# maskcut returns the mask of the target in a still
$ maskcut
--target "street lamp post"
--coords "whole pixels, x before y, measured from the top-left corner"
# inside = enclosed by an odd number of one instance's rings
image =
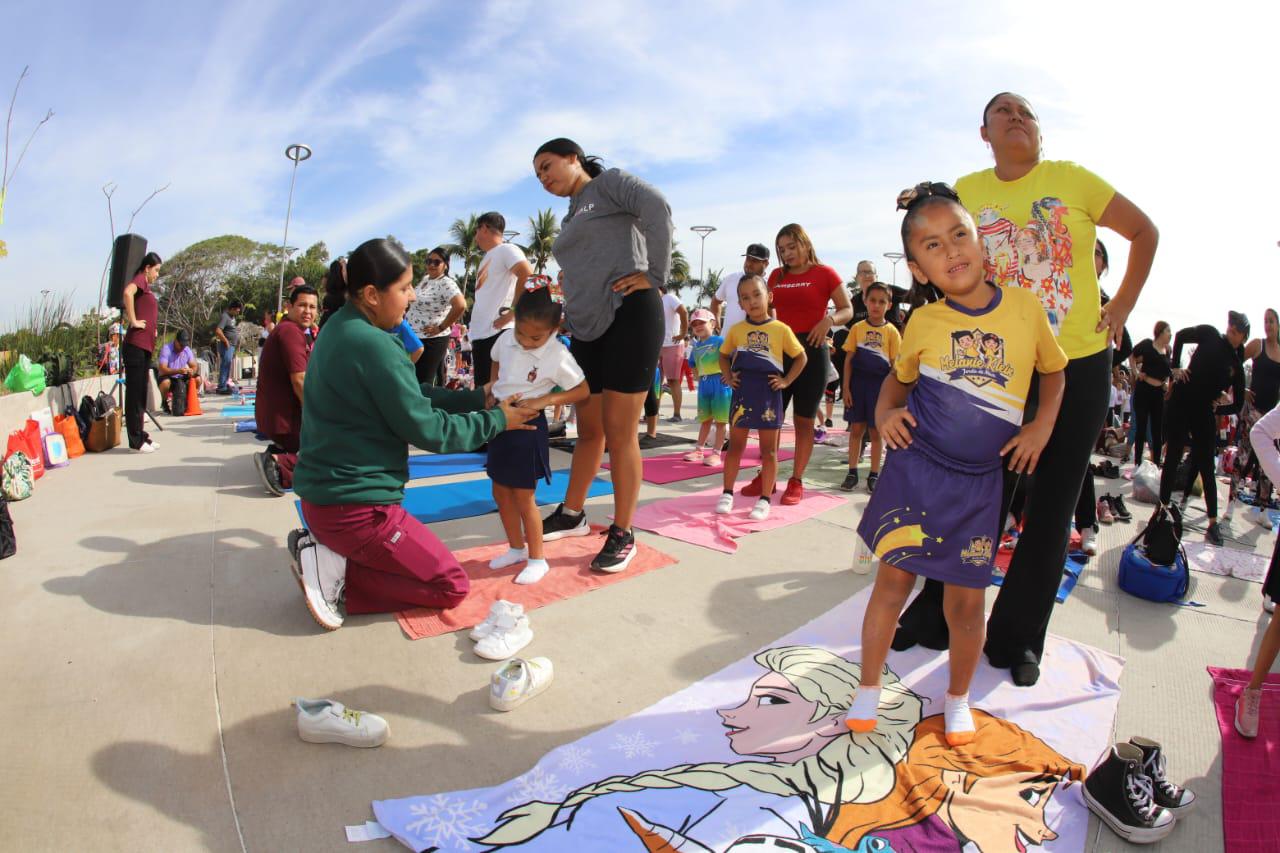
[[[504,240],[511,241],[514,237],[519,236],[520,232],[513,230],[507,230],[503,232]]]
[[[883,256],[891,261],[893,265],[893,286],[896,287],[896,271],[898,263],[906,256],[901,252],[892,251],[883,253]]]
[[[277,313],[282,310],[283,285],[284,276],[288,255],[287,244],[293,192],[296,180],[296,175],[298,164],[312,156],[312,150],[308,145],[300,143],[289,144],[285,152],[287,157],[293,161],[293,167],[286,216],[282,249],[281,267],[278,288]]]
[[[705,240],[708,235],[716,231],[716,227],[707,225],[694,225],[690,230],[698,234],[701,240],[699,276],[698,281],[701,288],[704,284]]]

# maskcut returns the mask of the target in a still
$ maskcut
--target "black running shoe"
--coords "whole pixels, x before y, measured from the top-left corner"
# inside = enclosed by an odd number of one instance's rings
[[[651,436],[647,434],[639,436],[638,443],[640,449],[650,449],[657,446],[657,436]]]
[[[1224,539],[1221,533],[1218,522],[1210,522],[1206,530],[1206,540],[1217,546],[1224,546]]]
[[[873,492],[878,481],[879,472],[872,472],[868,474],[867,483],[867,490],[869,494]]]
[[[1132,520],[1132,515],[1125,504],[1121,495],[1112,495],[1110,498],[1113,513],[1117,519],[1124,522],[1128,522]]]
[[[850,470],[838,488],[843,491],[848,492],[852,492],[859,482],[859,476],[856,470]]]
[[[589,566],[594,570],[609,573],[615,573],[623,571],[629,564],[635,555],[636,549],[633,534],[620,528],[616,525],[610,525],[606,535],[605,545]]]
[[[833,421],[831,418],[827,418],[824,422],[826,428],[833,428]]]
[[[267,492],[276,496],[283,496],[285,491],[280,478],[279,465],[269,451],[254,454],[254,462],[262,483]]]
[[[591,531],[584,512],[578,513],[568,512],[562,502],[552,514],[543,519],[543,541],[553,541],[563,538],[588,535]]]

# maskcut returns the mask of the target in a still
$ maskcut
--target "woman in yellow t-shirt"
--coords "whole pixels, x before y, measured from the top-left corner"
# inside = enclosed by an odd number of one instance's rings
[[[963,176],[954,186],[975,220],[983,247],[986,278],[997,285],[1024,287],[1037,295],[1068,359],[1065,393],[1055,427],[1027,489],[1022,531],[1009,571],[989,617],[985,651],[992,666],[1010,669],[1014,683],[1026,687],[1037,682],[1044,640],[1067,551],[1070,524],[1095,439],[1102,427],[1110,401],[1111,345],[1119,345],[1125,323],[1148,277],[1158,241],[1157,229],[1145,213],[1098,176],[1073,162],[1043,160],[1038,116],[1026,98],[1007,92],[996,95],[985,107],[980,134],[994,155],[995,167]],[[893,647],[900,650],[920,642],[932,648],[947,648],[947,635],[941,607],[942,585],[930,581],[901,619]],[[1097,227],[1110,228],[1131,242],[1128,263],[1118,293],[1102,306],[1093,255]],[[1034,417],[1036,395],[1033,386],[1024,417]],[[1006,497],[1017,480],[1006,474]]]

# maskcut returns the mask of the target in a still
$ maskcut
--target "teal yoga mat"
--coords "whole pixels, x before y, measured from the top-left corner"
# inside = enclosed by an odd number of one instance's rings
[[[486,477],[461,482],[408,487],[405,491],[403,505],[406,511],[424,523],[428,523],[482,515],[497,511],[493,501],[490,481]],[[553,471],[551,483],[540,481],[535,491],[535,499],[538,504],[545,505],[562,501],[569,483],[569,471]],[[613,494],[611,482],[593,478],[588,491],[588,497]],[[301,519],[301,508],[299,502],[296,508]]]
[[[485,466],[486,453],[454,453],[452,454],[422,454],[409,456],[409,480],[422,479],[483,471]]]
[[[234,417],[241,418],[255,416],[255,407],[251,404],[247,405],[228,405],[223,407],[220,412],[221,417]]]

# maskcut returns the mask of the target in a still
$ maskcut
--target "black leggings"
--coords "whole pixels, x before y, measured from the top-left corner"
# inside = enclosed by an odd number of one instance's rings
[[[1051,436],[1040,457],[1035,473],[1029,479],[1006,474],[1003,505],[1007,506],[1019,478],[1026,489],[1024,525],[1006,577],[993,606],[987,626],[986,654],[993,667],[1009,668],[1030,656],[1039,661],[1068,549],[1071,521],[1085,478],[1093,445],[1103,425],[1110,404],[1111,349],[1067,362],[1065,395]],[[943,584],[930,580],[900,618],[904,634],[932,648],[947,648],[948,634],[942,608]],[[1033,383],[1025,411],[1025,420],[1034,417],[1037,384]]]
[[[436,386],[443,385],[442,370],[450,339],[447,335],[423,339],[424,351],[415,365],[416,375],[420,384]]]
[[[1150,385],[1146,382],[1138,381],[1133,394],[1133,415],[1137,434],[1134,443],[1134,463],[1141,466],[1144,441],[1147,437],[1147,431],[1149,423],[1152,456],[1154,463],[1159,467],[1161,450],[1163,442],[1162,426],[1164,406],[1163,388]]]
[[[1214,469],[1214,454],[1216,435],[1213,401],[1196,398],[1179,386],[1169,402],[1167,417],[1167,448],[1160,484],[1160,499],[1164,504],[1169,501],[1175,486],[1176,475],[1189,440],[1191,465],[1184,491],[1189,491],[1197,475],[1201,477],[1208,518],[1217,518],[1217,493]]]
[[[150,440],[149,434],[144,430],[144,417],[148,396],[148,385],[151,368],[151,353],[135,345],[126,343],[123,348],[122,354],[125,378],[125,419],[129,445],[132,449],[138,449]]]

